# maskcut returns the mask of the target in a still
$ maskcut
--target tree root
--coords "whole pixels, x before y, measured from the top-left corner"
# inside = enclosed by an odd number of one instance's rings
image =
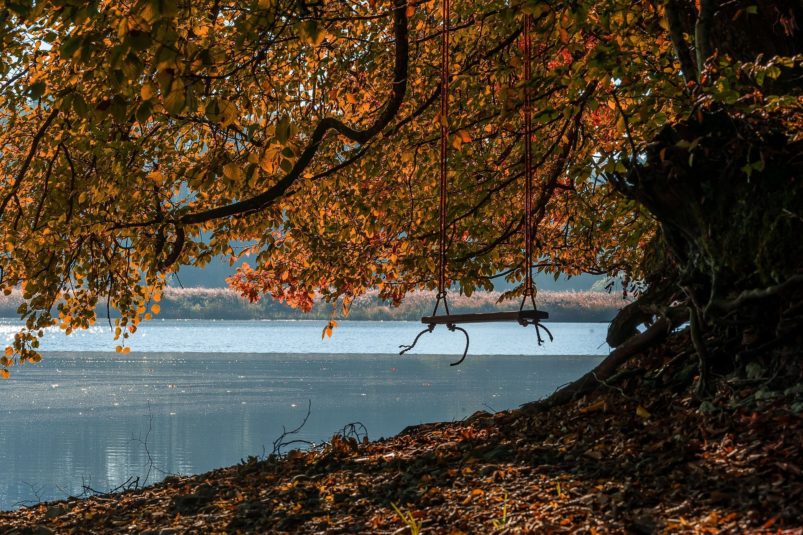
[[[676,313],[659,319],[644,332],[633,337],[613,351],[595,368],[577,380],[558,390],[546,399],[524,404],[521,408],[526,412],[537,413],[570,402],[591,391],[603,384],[617,371],[619,367],[633,357],[665,339],[675,327],[688,320],[688,314]]]
[[[765,299],[793,291],[798,287],[803,285],[803,273],[792,276],[783,283],[765,288],[749,290],[744,291],[734,298],[729,300],[719,300],[711,302],[706,311],[710,310],[722,313],[730,311],[748,303]]]

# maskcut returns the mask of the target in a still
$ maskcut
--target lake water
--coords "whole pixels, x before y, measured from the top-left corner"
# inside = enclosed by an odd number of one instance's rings
[[[413,322],[343,322],[332,339],[320,340],[324,322],[290,321],[164,321],[147,322],[136,334],[129,355],[109,351],[115,344],[107,326],[68,337],[49,331],[44,340],[45,357],[41,364],[13,369],[12,379],[0,383],[0,510],[23,504],[81,494],[84,484],[102,492],[118,486],[132,476],[144,477],[150,469],[149,483],[162,478],[164,473],[192,474],[232,464],[247,456],[269,452],[283,428],[299,425],[311,404],[310,418],[296,438],[320,443],[352,421],[364,424],[371,439],[393,435],[411,424],[462,419],[478,410],[503,410],[542,397],[594,367],[608,350],[604,343],[606,324],[549,324],[557,341],[538,348],[533,330],[513,325],[478,325],[471,328],[471,352],[459,368],[447,365],[462,351],[462,338],[442,327],[422,338],[414,354],[394,355],[398,344],[410,343],[421,326]],[[0,344],[12,336],[18,324],[11,320],[0,320]]]

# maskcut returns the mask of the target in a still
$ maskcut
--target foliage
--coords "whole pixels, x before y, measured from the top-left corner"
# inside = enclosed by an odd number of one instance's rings
[[[522,101],[525,88],[534,100],[536,269],[549,272],[625,274],[631,281],[643,277],[642,255],[657,228],[644,205],[616,190],[609,181],[663,126],[714,100],[747,113],[765,107],[784,113],[801,106],[788,72],[800,67],[795,47],[775,46],[770,54],[749,53],[752,45],[712,47],[723,20],[735,28],[752,27],[745,40],[767,29],[793,42],[798,8],[781,3],[781,11],[733,1],[709,18],[710,0],[700,1],[696,27],[694,3],[621,2],[453,1],[451,117],[437,117],[440,16],[437,2],[397,0],[308,3],[296,0],[201,1],[141,0],[135,2],[47,0],[38,2],[0,2],[0,177],[0,266],[4,292],[20,286],[25,300],[18,312],[26,322],[0,364],[39,360],[36,350],[42,329],[56,323],[68,332],[95,323],[97,304],[120,311],[116,334],[122,346],[140,322],[158,312],[166,275],[185,265],[203,266],[215,254],[257,253],[256,267],[243,270],[231,284],[252,299],[266,293],[306,311],[316,295],[349,302],[373,287],[395,304],[414,289],[433,289],[437,228],[437,124],[446,120],[450,131],[449,280],[469,296],[477,289],[490,289],[501,272],[511,282],[521,281],[528,266],[523,265]],[[537,44],[530,80],[522,80],[521,26],[524,15],[532,15]]]

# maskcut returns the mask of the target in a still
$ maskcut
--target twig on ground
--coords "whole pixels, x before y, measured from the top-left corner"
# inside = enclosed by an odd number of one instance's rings
[[[353,422],[348,424],[347,424],[340,430],[338,434],[344,438],[355,438],[359,442],[368,439],[368,434],[366,426],[359,422]]]
[[[601,379],[597,377],[596,373],[592,372],[593,378],[600,384],[608,388],[617,392],[624,398],[630,401],[635,401],[635,399],[628,395],[619,387],[613,385],[604,379]]]
[[[146,486],[153,470],[164,476],[177,475],[162,469],[156,466],[149,448],[148,442],[153,426],[153,414],[151,408],[150,401],[147,402],[148,412],[148,426],[144,440],[141,437],[141,433],[139,437],[132,437],[131,441],[137,443],[142,446],[147,457],[147,461],[146,465],[147,469],[142,482],[142,486]],[[139,480],[139,476],[135,479]]]
[[[43,490],[43,486],[41,485],[37,487],[33,484],[23,480],[21,483],[29,488],[34,498],[33,500],[21,500],[11,505],[15,508],[24,507],[32,507],[42,503],[41,491]]]
[[[282,434],[273,442],[273,448],[272,455],[279,457],[283,457],[282,449],[288,446],[296,444],[304,444],[308,446],[315,446],[315,443],[303,439],[285,440],[288,436],[298,434],[305,425],[306,424],[311,413],[311,398],[308,402],[308,408],[306,414],[299,426],[289,431],[283,426]]]

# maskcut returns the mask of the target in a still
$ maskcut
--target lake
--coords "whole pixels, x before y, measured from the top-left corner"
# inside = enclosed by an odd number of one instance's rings
[[[309,420],[295,438],[320,443],[352,421],[363,423],[371,440],[395,434],[410,424],[463,419],[478,410],[503,410],[543,397],[594,367],[609,350],[603,343],[607,324],[549,324],[557,340],[538,348],[533,328],[524,329],[514,324],[470,326],[471,350],[464,364],[453,368],[448,365],[462,350],[462,337],[441,328],[423,337],[414,353],[397,356],[397,345],[411,342],[421,325],[413,322],[343,322],[331,339],[321,340],[322,321],[189,321],[167,320],[143,324],[132,341],[132,353],[120,354],[108,351],[115,346],[108,326],[69,336],[49,331],[42,345],[46,355],[41,364],[14,368],[11,380],[0,382],[0,509],[80,494],[86,485],[102,492],[114,488],[134,475],[153,483],[167,473],[192,474],[236,463],[247,456],[268,453],[284,426],[289,429],[299,425],[311,406]],[[6,343],[19,324],[13,320],[0,320],[0,340]]]

